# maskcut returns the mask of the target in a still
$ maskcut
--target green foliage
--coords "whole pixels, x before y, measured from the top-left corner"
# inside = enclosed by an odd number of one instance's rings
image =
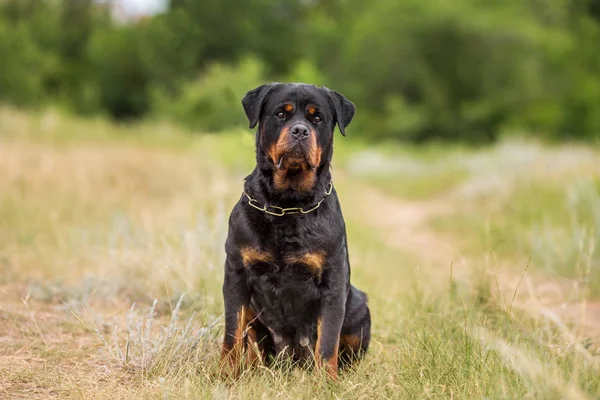
[[[293,69],[288,75],[285,80],[287,82],[303,82],[310,83],[321,86],[325,86],[327,83],[327,78],[317,69],[313,63],[307,60],[301,60],[295,64]]]
[[[0,73],[0,99],[7,101],[11,101],[18,105],[33,104],[40,100],[39,96],[43,93],[42,86],[43,57],[39,50],[31,40],[29,32],[23,27],[18,27],[14,29],[8,26],[0,24],[0,59],[4,60],[2,67],[2,73]]]
[[[538,85],[539,58],[543,56],[543,44],[538,38],[553,32],[539,25],[524,6],[508,5],[503,2],[482,2],[467,0],[449,3],[442,0],[429,2],[407,0],[403,1],[383,1],[367,8],[344,45],[342,57],[347,68],[341,76],[344,81],[354,80],[356,86],[350,89],[353,96],[360,98],[382,124],[375,130],[386,135],[401,135],[418,141],[432,137],[478,141],[485,141],[496,137],[505,121],[533,96]],[[393,117],[397,110],[406,119],[406,123]]]
[[[525,231],[528,235],[525,242],[535,261],[548,270],[559,273],[564,276],[580,279],[583,289],[596,296],[600,294],[600,214],[600,181],[591,179],[582,179],[571,182],[565,189],[552,188],[553,190],[540,191],[533,188],[532,192],[519,194],[528,196],[512,211],[517,217],[523,215],[523,224],[529,229]],[[554,209],[545,209],[546,213],[540,218],[538,210],[538,219],[530,218],[536,214],[533,210],[543,202],[551,206],[553,199],[556,203]],[[510,235],[509,227],[503,226],[504,232]],[[531,199],[536,197],[541,197],[534,205]],[[511,233],[518,237],[518,232]]]
[[[140,116],[146,113],[149,108],[147,91],[149,80],[148,75],[141,60],[138,44],[140,32],[131,27],[125,27],[120,30],[114,30],[108,29],[99,31],[91,38],[88,56],[92,64],[91,79],[99,90],[99,106],[110,113],[113,117],[122,118],[132,116]]]
[[[204,75],[199,80],[184,84],[178,94],[174,96],[168,94],[165,90],[157,89],[153,92],[153,111],[158,116],[173,119],[193,129],[203,129],[212,131],[245,125],[246,117],[241,106],[241,99],[249,89],[261,85],[264,74],[264,65],[255,58],[245,58],[233,67],[220,64],[214,64],[208,67]]]
[[[58,101],[79,113],[105,113],[119,119],[152,116],[171,117],[196,129],[217,130],[238,124],[239,98],[258,81],[290,81],[322,84],[346,94],[359,107],[353,130],[375,140],[392,138],[420,142],[428,140],[451,140],[475,143],[492,141],[509,131],[523,131],[552,140],[582,139],[594,142],[600,137],[600,55],[596,45],[600,40],[600,7],[597,0],[560,1],[474,0],[445,1],[381,0],[371,4],[355,0],[326,0],[303,2],[288,0],[229,0],[206,2],[171,0],[169,10],[159,15],[116,24],[110,17],[107,3],[88,0],[6,0],[0,3],[0,54],[4,64],[0,84],[0,100],[26,106]],[[254,57],[261,67],[249,65],[248,56]],[[234,103],[228,96],[233,93],[238,97]]]
[[[299,59],[301,47],[299,45],[304,39],[302,30],[306,7],[300,2],[293,0],[256,0],[252,1],[224,0],[203,2],[186,0],[171,0],[171,10],[187,13],[202,33],[202,43],[205,51],[200,55],[199,66],[208,61],[233,62],[249,53],[255,53],[264,61],[270,72],[284,73]]]
[[[510,191],[510,196],[499,196],[497,191],[466,207],[464,211],[454,216],[441,218],[437,221],[439,228],[471,238],[465,245],[468,252],[491,251],[500,259],[529,260],[531,266],[549,273],[578,280],[581,292],[597,297],[600,296],[600,204],[600,180],[593,178],[562,177],[558,183],[549,180],[522,182]],[[478,212],[484,209],[488,209],[486,217],[482,219]]]

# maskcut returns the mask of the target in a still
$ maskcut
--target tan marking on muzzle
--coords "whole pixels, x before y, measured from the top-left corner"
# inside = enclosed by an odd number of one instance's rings
[[[316,168],[320,165],[322,153],[322,149],[318,146],[317,139],[317,134],[313,127],[310,128],[310,136],[306,139],[308,143],[304,159],[287,157],[280,166],[279,164],[282,157],[291,152],[291,146],[293,142],[290,132],[290,127],[286,126],[281,131],[277,141],[268,151],[269,156],[276,167],[274,174],[274,185],[276,189],[281,190],[289,188],[294,188],[300,191],[308,191],[312,189],[316,182]],[[302,170],[300,176],[296,176],[292,181],[288,180],[287,171],[291,162],[298,162]]]

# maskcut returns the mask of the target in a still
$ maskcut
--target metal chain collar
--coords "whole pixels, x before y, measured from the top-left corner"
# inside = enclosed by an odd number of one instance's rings
[[[258,203],[258,201],[252,198],[244,191],[243,194],[248,200],[248,204],[252,207],[256,209],[264,212],[267,214],[275,216],[281,216],[293,214],[307,214],[314,211],[319,208],[322,202],[332,193],[333,186],[331,181],[324,193],[326,195],[314,205],[307,209],[300,207],[283,208],[281,207],[270,205],[265,205],[261,207]]]

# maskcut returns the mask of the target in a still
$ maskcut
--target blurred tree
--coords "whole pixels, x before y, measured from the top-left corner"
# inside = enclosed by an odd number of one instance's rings
[[[98,100],[101,108],[117,119],[123,119],[142,116],[149,110],[148,89],[150,78],[147,70],[143,64],[139,48],[140,32],[135,25],[129,25],[115,29],[104,29],[95,32],[91,39],[88,54],[91,65],[90,70],[90,78],[98,89]]]
[[[496,1],[484,2],[465,0],[449,3],[443,0],[424,2],[413,0],[398,1],[383,0],[367,9],[344,45],[343,63],[346,67],[342,78],[359,82],[353,89],[380,123],[378,133],[400,135],[417,140],[432,138],[450,138],[474,141],[486,141],[494,138],[503,122],[515,108],[530,99],[539,85],[537,80],[541,47],[536,37],[544,34],[522,7],[512,6]],[[424,115],[409,131],[402,123],[395,127],[386,122],[386,114],[389,110],[389,99],[399,95],[404,98],[404,107],[417,110]]]
[[[518,130],[553,139],[581,138],[595,140],[600,134],[600,0],[430,0],[380,0],[370,3],[357,0],[223,0],[217,1],[171,0],[166,13],[123,21],[111,21],[111,0],[4,0],[0,2],[0,100],[28,107],[55,101],[79,113],[106,113],[115,118],[136,118],[155,113],[199,129],[214,129],[244,123],[238,112],[231,112],[245,86],[268,80],[302,80],[326,85],[347,94],[359,107],[354,130],[373,138],[391,137],[407,140],[458,140],[477,143],[493,140],[507,130]]]
[[[246,118],[240,103],[241,99],[250,88],[254,88],[263,83],[264,71],[264,64],[256,58],[245,58],[231,67],[220,64],[214,64],[209,66],[201,78],[192,82],[182,85],[180,93],[173,94],[163,88],[155,86],[151,96],[153,114],[175,120],[191,128],[214,132],[223,129],[239,126],[246,123]]]
[[[189,15],[196,25],[198,31],[203,33],[202,40],[204,51],[200,53],[199,65],[214,61],[232,62],[249,53],[254,53],[262,59],[274,74],[288,72],[301,55],[299,45],[303,40],[310,41],[314,39],[302,35],[305,7],[301,1],[293,0],[261,0],[247,1],[231,0],[209,1],[183,0],[171,0],[170,4],[171,10],[182,11]]]
[[[57,51],[58,36],[56,26],[58,15],[57,8],[47,3],[38,3],[33,0],[8,0],[0,5],[0,52],[3,56],[3,68],[0,86],[0,96],[13,101],[21,105],[31,105],[40,103],[46,97],[52,94],[54,76],[59,69],[60,57]]]
[[[198,60],[205,49],[202,30],[193,20],[191,15],[181,10],[174,10],[168,13],[156,16],[151,20],[139,25],[140,34],[139,49],[141,62],[147,74],[154,84],[173,94],[177,92],[181,83],[196,77],[199,70]]]
[[[60,4],[60,18],[58,22],[62,29],[58,29],[59,37],[59,56],[61,60],[61,68],[56,81],[62,101],[69,105],[77,111],[87,113],[92,111],[98,106],[96,98],[89,98],[89,73],[91,67],[87,52],[91,37],[97,30],[111,26],[110,14],[108,9],[97,6],[94,0],[86,0],[68,1],[62,0]]]
[[[13,26],[0,22],[0,58],[2,64],[0,75],[0,100],[9,101],[21,106],[36,104],[40,101],[43,91],[42,77],[43,69],[43,56],[32,40],[29,31],[23,27]]]

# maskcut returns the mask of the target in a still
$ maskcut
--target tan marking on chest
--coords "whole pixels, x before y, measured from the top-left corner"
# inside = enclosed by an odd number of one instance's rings
[[[271,253],[263,251],[259,249],[252,247],[242,247],[240,250],[241,255],[243,264],[246,269],[250,265],[255,263],[262,262],[268,263],[269,262],[273,262],[274,259]]]
[[[325,253],[321,251],[316,251],[314,252],[307,252],[303,254],[299,255],[291,255],[284,258],[285,262],[289,264],[303,264],[309,267],[312,272],[319,275],[322,271],[325,261]]]

